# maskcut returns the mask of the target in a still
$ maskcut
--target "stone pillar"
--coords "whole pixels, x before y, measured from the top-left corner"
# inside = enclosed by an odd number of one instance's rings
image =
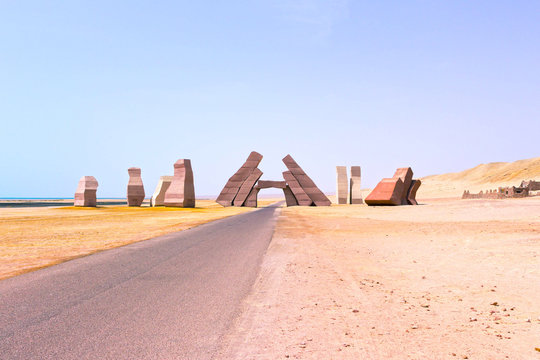
[[[336,204],[347,204],[348,192],[348,179],[347,170],[346,166],[336,166]]]
[[[141,176],[141,168],[132,167],[128,169],[129,179],[127,190],[127,202],[128,206],[135,206],[139,207],[143,203],[145,195],[144,187]]]
[[[74,206],[89,207],[97,207],[97,193],[98,183],[96,179],[92,176],[83,176],[80,180],[74,196]]]
[[[363,204],[361,189],[361,166],[351,166],[350,189],[350,194],[349,192],[350,200],[350,204]]]
[[[171,183],[165,194],[164,203],[165,206],[180,207],[195,207],[195,197],[193,173],[190,159],[179,159],[174,165],[174,175]]]

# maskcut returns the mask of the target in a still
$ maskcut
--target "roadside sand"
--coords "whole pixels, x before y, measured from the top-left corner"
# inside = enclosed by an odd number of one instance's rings
[[[197,208],[183,208],[108,206],[102,206],[97,208],[51,207],[0,208],[0,280],[9,277],[103,250],[151,238],[168,233],[184,230],[208,222],[252,210],[252,208],[223,207],[211,200],[197,200]],[[261,207],[273,201],[272,200],[259,201]]]
[[[333,206],[329,208],[284,208],[255,287],[222,350],[220,359],[521,359],[540,359],[540,321],[540,198],[501,200],[432,200],[428,205],[401,207]]]

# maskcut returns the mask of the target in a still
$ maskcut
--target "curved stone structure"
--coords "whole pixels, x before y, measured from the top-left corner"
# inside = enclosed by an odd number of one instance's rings
[[[153,194],[151,200],[151,205],[152,207],[157,206],[164,206],[164,204],[165,194],[169,187],[172,181],[173,177],[174,176],[161,176],[159,181]]]
[[[129,179],[127,190],[127,202],[128,206],[141,206],[144,200],[145,194],[144,187],[141,176],[141,168],[132,167],[128,169]]]
[[[74,206],[91,207],[97,207],[97,193],[98,183],[96,179],[92,176],[83,176],[80,180],[74,196]]]
[[[412,180],[412,182],[408,192],[407,197],[408,204],[413,205],[418,205],[417,201],[416,200],[416,195],[417,191],[421,184],[421,180],[414,179],[416,180]]]
[[[174,175],[169,187],[165,193],[164,202],[164,206],[179,207],[195,207],[195,197],[193,173],[190,159],[179,159],[174,165]]]

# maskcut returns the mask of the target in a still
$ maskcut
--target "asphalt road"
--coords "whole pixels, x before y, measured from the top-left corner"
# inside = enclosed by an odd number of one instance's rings
[[[273,206],[252,212],[220,220],[188,230],[137,243],[77,259],[41,270],[0,281],[0,359],[211,359],[217,350],[222,338],[239,314],[241,303],[250,290],[257,276],[262,258],[270,242],[279,210]]]

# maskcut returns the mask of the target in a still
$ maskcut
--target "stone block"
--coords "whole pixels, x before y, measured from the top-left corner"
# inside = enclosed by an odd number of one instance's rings
[[[259,189],[274,188],[285,189],[287,185],[286,181],[279,181],[263,180],[259,180],[255,186],[255,187]]]
[[[290,187],[288,185],[283,189],[284,193],[286,202],[286,206],[297,206],[298,204],[297,200],[294,195]]]
[[[89,207],[97,207],[97,193],[98,183],[96,179],[92,176],[83,176],[80,180],[74,196],[74,206]]]
[[[263,173],[256,167],[241,186],[233,202],[234,206],[238,207],[243,206],[249,195],[251,191]]]
[[[169,187],[165,193],[164,204],[165,206],[178,207],[195,207],[195,200],[194,179],[190,159],[179,159],[174,165],[174,175]]]
[[[349,186],[348,182],[347,167],[345,166],[336,166],[336,200],[337,204],[347,204],[348,194],[348,186]]]
[[[305,192],[290,171],[286,171],[282,173],[284,178],[291,190],[297,201],[298,205],[303,206],[310,206],[314,203],[309,196]]]
[[[361,189],[361,166],[351,166],[350,189],[349,193],[350,199],[350,204],[363,204]]]
[[[169,187],[172,181],[173,177],[174,176],[161,176],[159,181],[153,194],[151,200],[151,206],[164,206],[164,204],[165,194]]]
[[[255,188],[252,188],[245,202],[244,201],[244,206],[249,207],[255,207],[255,209],[258,205],[257,200],[259,189]]]
[[[408,189],[410,189],[412,181],[413,173],[412,169],[409,167],[405,167],[403,168],[398,168],[395,173],[393,177],[394,178],[399,178],[402,180],[404,187],[405,191],[404,191],[402,196],[401,203],[403,205],[408,205],[407,196]]]
[[[313,202],[317,206],[330,206],[331,202],[326,196],[316,185],[290,155],[288,155],[282,159],[288,169],[296,179],[301,188],[304,190],[307,195]],[[294,192],[293,188],[289,182],[289,185]],[[297,197],[298,201],[300,199]]]
[[[144,187],[141,176],[141,168],[132,167],[128,169],[129,179],[127,189],[127,205],[132,206],[139,207],[143,203],[145,195]]]
[[[216,202],[224,206],[231,206],[242,185],[248,178],[254,170],[260,163],[262,159],[262,155],[254,151],[251,152],[246,161],[242,166],[228,181],[216,200]]]
[[[402,205],[403,193],[407,191],[404,188],[404,184],[400,177],[390,178],[392,179],[386,178],[381,180],[369,195],[365,199],[366,204],[371,205]]]
[[[416,179],[412,179],[411,185],[408,191],[407,198],[408,204],[413,205],[418,205],[417,201],[416,200],[416,194],[421,184],[421,180]]]

